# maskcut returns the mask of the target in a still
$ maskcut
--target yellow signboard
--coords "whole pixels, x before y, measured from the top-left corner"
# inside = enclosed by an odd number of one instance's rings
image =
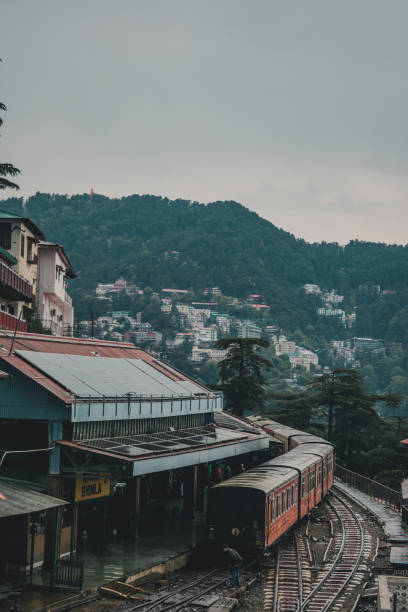
[[[88,477],[86,478],[76,478],[75,495],[75,501],[78,502],[90,500],[108,496],[110,495],[110,478],[102,477],[96,478]]]

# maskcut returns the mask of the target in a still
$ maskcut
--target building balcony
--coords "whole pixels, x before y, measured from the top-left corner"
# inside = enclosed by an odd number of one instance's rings
[[[10,330],[15,331],[17,325],[17,331],[23,332],[27,330],[27,326],[25,321],[21,319],[20,320],[15,316],[5,312],[0,311],[0,329],[6,329]]]
[[[10,300],[29,302],[33,300],[33,287],[29,282],[9,267],[2,261],[0,261],[0,296]]]

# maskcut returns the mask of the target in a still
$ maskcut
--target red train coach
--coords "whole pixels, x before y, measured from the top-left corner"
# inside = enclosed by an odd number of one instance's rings
[[[274,437],[278,433],[287,446],[292,445],[293,449],[246,472],[233,477],[209,490],[208,519],[214,525],[216,540],[231,543],[243,551],[252,545],[264,550],[273,544],[325,497],[332,486],[335,451],[333,445],[318,437],[272,422]],[[272,425],[269,421],[261,424],[265,430]]]

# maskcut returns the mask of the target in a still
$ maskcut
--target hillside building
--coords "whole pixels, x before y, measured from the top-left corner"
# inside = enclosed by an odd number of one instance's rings
[[[24,330],[26,326],[26,320],[29,316],[38,291],[37,282],[38,244],[40,240],[44,240],[44,236],[37,226],[29,219],[4,211],[0,211],[0,310],[1,314],[0,325],[7,329],[15,329],[17,325]]]
[[[68,280],[76,277],[75,272],[62,246],[56,243],[40,242],[38,246],[38,287],[37,306],[40,320],[45,328],[50,330],[51,334],[73,336],[74,311],[71,298],[67,292]]]
[[[238,337],[243,338],[261,338],[262,334],[262,329],[258,326],[252,322],[247,320],[248,321],[243,321],[239,323],[237,327],[238,329]]]

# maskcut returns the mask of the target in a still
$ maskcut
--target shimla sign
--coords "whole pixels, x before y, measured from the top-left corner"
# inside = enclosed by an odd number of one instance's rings
[[[77,502],[86,501],[108,496],[110,495],[110,479],[105,477],[95,478],[91,478],[76,478],[75,495],[75,501]]]

